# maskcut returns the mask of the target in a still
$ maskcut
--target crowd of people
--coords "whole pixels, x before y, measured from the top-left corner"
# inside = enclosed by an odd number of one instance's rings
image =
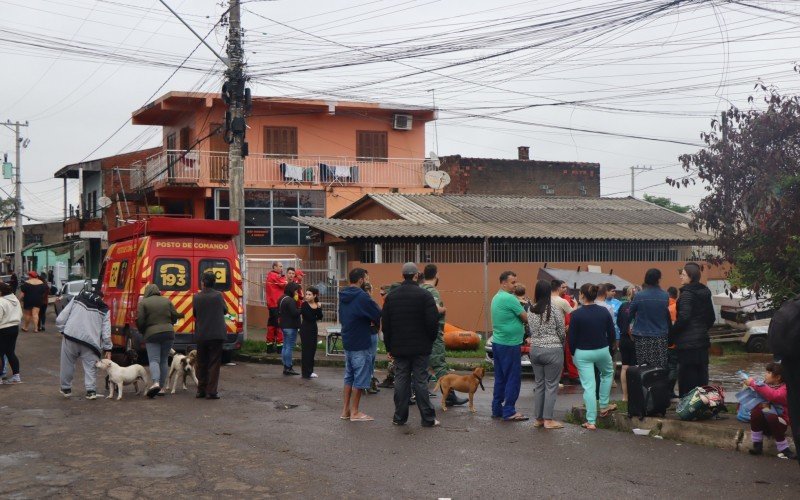
[[[46,314],[50,296],[56,291],[52,282],[53,275],[52,271],[44,272],[29,271],[27,279],[20,284],[16,273],[12,274],[8,283],[0,282],[0,375],[4,384],[18,384],[22,382],[20,372],[20,363],[15,351],[20,330],[26,332],[32,330],[36,332],[44,330]]]
[[[561,380],[579,380],[587,413],[583,428],[595,430],[598,418],[617,410],[610,397],[615,375],[614,358],[621,360],[622,401],[628,400],[627,369],[634,365],[667,368],[675,399],[708,384],[709,330],[715,320],[710,290],[701,283],[701,266],[689,261],[680,271],[681,288],[661,289],[662,272],[657,269],[647,269],[641,286],[626,286],[618,297],[613,283],[582,284],[574,299],[564,281],[536,281],[531,298],[512,270],[499,274],[499,289],[491,300],[492,342],[494,377],[491,417],[512,423],[531,419],[515,407],[521,388],[521,358],[528,355],[534,373],[533,426],[548,429],[564,428],[553,416]],[[401,267],[402,280],[381,289],[382,306],[372,297],[368,271],[355,267],[348,275],[349,285],[339,292],[339,318],[345,358],[342,421],[363,422],[374,420],[360,408],[362,393],[377,391],[374,373],[379,336],[381,332],[390,363],[388,379],[380,386],[394,388],[394,425],[406,425],[411,404],[417,404],[423,428],[441,425],[431,402],[430,382],[448,374],[443,337],[446,309],[438,288],[438,267],[430,263],[421,271],[411,261]],[[317,287],[302,287],[303,273],[275,261],[265,284],[269,309],[268,350],[274,352],[280,348],[284,375],[313,379],[319,320],[324,319]],[[62,336],[60,381],[62,394],[69,398],[76,362],[82,361],[87,400],[97,398],[96,363],[100,358],[110,359],[112,349],[109,311],[99,291],[85,289],[66,305],[55,321]],[[219,399],[218,385],[227,310],[213,273],[202,275],[202,290],[193,297],[197,359],[197,398]],[[148,397],[164,396],[175,323],[183,316],[155,284],[148,284],[137,307],[137,329],[142,333],[148,356],[151,382],[146,392]],[[21,383],[15,345],[20,330],[41,329],[38,310],[46,308],[49,289],[45,276],[33,272],[19,287],[19,299],[10,283],[0,283],[0,355],[12,372],[7,383]],[[795,458],[784,437],[790,425],[787,391],[782,364],[770,363],[764,381],[748,378],[745,383],[769,404],[751,410],[753,454],[762,454],[764,434],[774,437],[782,458]],[[300,374],[294,370],[293,352],[299,335],[302,347]],[[445,402],[450,407],[468,402],[451,391]],[[784,409],[777,413],[769,405]]]

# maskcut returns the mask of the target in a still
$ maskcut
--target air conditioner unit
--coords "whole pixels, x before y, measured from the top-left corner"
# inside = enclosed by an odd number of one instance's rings
[[[549,189],[550,188],[549,185],[545,184],[542,184],[538,187],[542,190],[546,190],[545,191]]]
[[[555,194],[555,190],[553,189],[548,189],[544,192],[548,195],[553,195]]]
[[[413,117],[412,115],[398,114],[394,114],[393,117],[393,129],[398,130],[412,130]]]

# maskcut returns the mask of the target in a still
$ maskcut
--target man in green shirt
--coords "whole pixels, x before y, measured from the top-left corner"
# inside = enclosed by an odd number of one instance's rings
[[[491,301],[491,315],[493,331],[492,338],[492,348],[495,374],[492,407],[492,418],[502,418],[507,421],[526,421],[527,417],[516,411],[515,404],[519,395],[521,384],[521,346],[524,335],[524,325],[527,321],[527,314],[513,292],[516,284],[516,274],[511,271],[506,271],[500,274],[500,289]]]
[[[424,269],[422,287],[431,293],[435,300],[438,308],[439,318],[437,337],[432,346],[432,351],[429,360],[429,364],[437,380],[448,374],[448,367],[446,362],[445,347],[443,337],[446,310],[440,294],[436,287],[438,284],[438,267],[434,264],[428,264]],[[447,406],[462,405],[466,403],[468,399],[458,397],[455,391],[450,392],[445,402]]]

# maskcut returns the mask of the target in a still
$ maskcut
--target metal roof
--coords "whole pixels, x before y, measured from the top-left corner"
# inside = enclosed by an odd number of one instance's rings
[[[620,222],[612,223],[556,223],[508,222],[424,223],[407,220],[361,220],[331,219],[316,217],[296,217],[300,223],[339,238],[476,238],[547,239],[614,240],[641,241],[676,241],[695,242],[708,241],[712,237],[694,231],[682,225],[665,223],[649,224],[640,224]]]
[[[711,236],[688,229],[689,217],[651,203],[631,198],[540,197],[473,195],[387,194],[370,194],[330,218],[297,217],[301,223],[340,238],[485,238],[558,239],[701,242],[711,240]],[[377,203],[401,218],[392,220],[358,220],[345,218],[352,208],[368,203]]]

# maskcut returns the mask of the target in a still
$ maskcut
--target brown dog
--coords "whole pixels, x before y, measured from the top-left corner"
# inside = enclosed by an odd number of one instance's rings
[[[469,394],[469,410],[474,413],[476,412],[473,403],[474,394],[479,386],[483,390],[485,390],[482,382],[485,372],[484,367],[480,366],[473,370],[471,374],[467,375],[448,374],[438,380],[434,390],[441,390],[442,394],[442,410],[447,412],[446,400],[451,390],[465,392]]]

